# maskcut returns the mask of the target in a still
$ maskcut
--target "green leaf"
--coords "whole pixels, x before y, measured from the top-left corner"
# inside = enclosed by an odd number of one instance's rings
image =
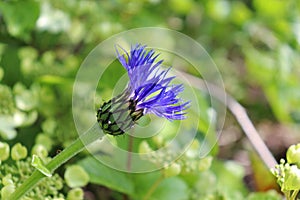
[[[273,19],[277,19],[286,16],[287,6],[288,5],[286,1],[276,0],[260,1],[262,0],[254,0],[253,3],[259,14],[260,14],[265,17],[269,17]]]
[[[270,192],[262,193],[253,193],[248,196],[247,200],[282,200],[282,196],[281,196],[275,191],[268,191]]]
[[[37,20],[39,15],[39,5],[38,1],[33,1],[27,0],[25,1],[18,1],[0,2],[0,10],[7,25],[8,30],[11,35],[18,37],[20,37],[25,40],[28,41],[30,36],[30,33],[35,26]]]
[[[161,177],[161,173],[157,171],[154,171],[154,172],[139,174],[133,174],[132,177],[135,187],[135,193],[134,195],[135,199],[142,199],[149,190],[154,183]]]
[[[105,186],[113,190],[114,190],[127,194],[131,195],[134,194],[134,186],[132,182],[127,176],[127,174],[116,170],[111,168],[104,165],[99,161],[92,157],[87,157],[87,158],[79,162],[78,164],[83,167],[90,177],[90,182],[93,183]]]
[[[0,65],[0,82],[4,76],[4,72],[3,67],[2,69]]]
[[[242,25],[247,22],[247,20],[251,19],[251,16],[252,14],[250,10],[243,2],[239,1],[234,1],[232,5],[232,10],[230,14],[231,20],[235,23],[239,25]]]
[[[177,177],[173,177],[164,180],[155,191],[153,194],[151,199],[156,200],[156,199],[173,200],[183,200],[188,199],[187,192],[188,194],[188,188],[185,182],[179,178]]]
[[[170,0],[169,3],[170,8],[176,12],[176,13],[181,14],[187,14],[191,11],[193,7],[193,3],[195,3],[191,0],[187,0],[183,1],[179,0]]]
[[[254,184],[256,187],[257,191],[265,191],[269,189],[270,188],[278,189],[275,177],[271,173],[269,168],[265,166],[266,165],[262,162],[261,161],[260,157],[254,152],[249,152],[250,161],[253,173],[253,180]],[[264,177],[263,179],[260,177]]]
[[[150,196],[149,200],[157,200],[161,199],[166,200],[183,200],[188,199],[188,187],[186,183],[180,178],[176,177],[171,177],[163,180],[159,183],[157,187],[154,191]],[[133,179],[135,183],[135,196],[134,196],[136,200],[143,199],[153,185],[157,183],[161,177],[161,173],[157,171],[156,172],[137,174],[132,175]]]
[[[221,193],[226,196],[230,195],[228,196],[240,195],[236,193],[239,193],[246,194],[247,190],[244,184],[243,179],[244,175],[244,171],[243,167],[233,161],[221,162],[215,159],[214,158],[211,168],[217,179],[217,183],[215,186],[218,190]]]
[[[12,45],[6,45],[2,52],[1,53],[0,66],[3,68],[4,72],[4,76],[2,80],[3,82],[4,83],[9,86],[13,86],[14,84],[23,80],[20,67],[20,59],[18,55],[18,49],[16,46]],[[1,14],[1,10],[0,8],[0,12]],[[0,4],[1,6],[1,1]]]
[[[44,164],[43,162],[37,155],[33,155],[32,160],[32,161],[31,165],[37,169],[39,171],[45,175],[45,176],[50,177],[53,175],[51,173]]]

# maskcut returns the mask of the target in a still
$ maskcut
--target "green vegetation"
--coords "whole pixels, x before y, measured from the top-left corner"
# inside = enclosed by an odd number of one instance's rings
[[[40,0],[5,0],[0,3],[0,199],[6,199],[36,170],[47,176],[32,190],[25,195],[21,200],[38,199],[92,200],[96,199],[169,200],[240,200],[281,200],[284,194],[289,200],[295,200],[300,189],[299,161],[300,155],[299,144],[292,146],[287,150],[290,145],[299,143],[300,117],[300,8],[298,0],[244,0],[240,1],[218,0],[132,0],[91,1],[85,0]],[[226,92],[235,98],[245,109],[277,160],[287,155],[273,171],[274,177],[255,153],[232,116],[228,114],[218,143],[207,156],[199,158],[198,154],[202,149],[203,139],[207,136],[211,146],[216,139],[218,111],[211,106],[210,97],[205,93],[196,93],[201,113],[196,136],[183,155],[169,165],[163,165],[169,159],[173,159],[174,153],[169,151],[161,152],[154,151],[169,144],[175,136],[180,123],[174,122],[167,123],[162,129],[160,121],[144,116],[139,123],[143,126],[149,126],[149,131],[161,130],[159,134],[152,137],[132,139],[129,135],[114,137],[107,136],[108,141],[122,149],[152,155],[144,158],[147,166],[164,166],[152,172],[134,174],[116,170],[100,162],[86,151],[81,152],[52,173],[47,169],[46,164],[78,138],[72,111],[72,93],[76,75],[82,63],[87,56],[97,45],[115,34],[134,28],[161,27],[171,29],[187,35],[202,45],[217,65],[224,81]],[[113,62],[101,78],[95,96],[95,121],[97,109],[114,92],[113,88],[126,72],[118,62]],[[183,64],[179,70],[198,76],[192,66]],[[98,154],[109,159],[111,153],[108,149]],[[165,59],[172,65],[177,60]],[[192,119],[188,119],[186,125],[193,124]],[[117,160],[127,162],[128,157]],[[164,60],[164,52],[159,56]]]

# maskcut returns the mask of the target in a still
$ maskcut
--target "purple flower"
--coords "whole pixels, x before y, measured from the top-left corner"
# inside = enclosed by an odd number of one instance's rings
[[[183,91],[184,88],[182,84],[176,85],[170,83],[176,76],[167,77],[167,74],[171,68],[163,70],[161,67],[163,60],[155,61],[160,54],[155,54],[154,49],[146,50],[146,47],[139,44],[134,47],[132,47],[130,52],[126,52],[122,47],[120,47],[124,53],[123,55],[117,50],[118,59],[123,66],[127,71],[129,78],[129,82],[127,87],[122,94],[103,104],[97,113],[97,119],[101,127],[105,133],[113,135],[120,135],[133,126],[136,121],[145,114],[151,113],[169,120],[180,120],[185,119],[185,111],[189,106],[189,102],[185,102],[177,96],[178,94]]]

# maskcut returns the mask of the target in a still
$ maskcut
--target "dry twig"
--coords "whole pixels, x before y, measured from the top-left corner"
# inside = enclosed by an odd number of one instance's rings
[[[262,139],[251,121],[248,116],[245,109],[231,96],[215,85],[207,82],[202,79],[186,73],[180,72],[181,75],[191,82],[194,87],[200,90],[209,92],[210,95],[225,105],[231,112],[234,116],[244,132],[248,138],[250,142],[262,160],[268,168],[274,168],[277,162],[268,148]]]

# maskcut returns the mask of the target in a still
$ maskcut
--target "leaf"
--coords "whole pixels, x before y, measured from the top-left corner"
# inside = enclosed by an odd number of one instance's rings
[[[158,186],[152,194],[149,199],[150,200],[183,200],[188,199],[188,187],[186,183],[180,178],[176,177],[172,177],[170,178],[164,179]],[[150,173],[136,174],[132,176],[135,182],[135,199],[143,199],[153,185],[154,184],[162,177],[159,176],[161,176],[160,172],[152,172]]]
[[[122,172],[116,170],[106,166],[99,161],[92,157],[88,157],[78,163],[81,167],[83,167],[90,177],[90,182],[93,183],[105,186],[113,190],[114,190],[127,194],[131,195],[134,194],[134,186],[131,180],[128,178],[126,173]]]
[[[274,20],[275,18],[275,20],[279,18],[284,17],[288,14],[286,13],[287,9],[287,2],[279,0],[270,0],[268,1],[254,0],[253,3],[254,6],[257,10],[259,14],[265,17],[268,17]]]
[[[132,177],[134,182],[135,188],[135,193],[134,195],[135,199],[142,199],[149,190],[154,183],[159,179],[161,175],[159,172],[156,171],[154,172],[139,174],[133,174]]]
[[[246,194],[247,190],[244,184],[243,179],[244,175],[244,171],[243,167],[233,161],[221,162],[215,159],[214,158],[213,163],[211,169],[216,176],[217,178],[217,185],[215,186],[220,192],[221,193],[226,196],[230,195],[231,196],[236,194],[234,193],[237,193]]]
[[[16,46],[11,45],[9,46],[5,46],[4,50],[1,52],[1,56],[0,65],[3,69],[4,71],[4,76],[2,80],[3,82],[4,83],[9,86],[13,86],[16,83],[22,81],[23,78],[22,75],[20,67],[20,60],[18,54],[18,48],[16,48]],[[0,8],[1,6],[1,1],[0,3]],[[0,14],[1,12],[1,7],[0,9]]]
[[[253,193],[248,196],[247,200],[282,200],[282,197],[275,191],[268,191],[270,192],[262,193]]]
[[[25,0],[27,1],[18,1],[0,2],[0,11],[2,12],[5,22],[6,22],[9,33],[14,36],[23,38],[24,40],[28,41],[30,36],[30,33],[34,28],[39,15],[39,3],[36,1]]]
[[[44,164],[42,160],[36,155],[33,155],[32,160],[31,166],[32,165],[34,167],[43,174],[48,177],[51,177],[52,175],[51,173]]]
[[[177,177],[173,177],[164,180],[155,191],[153,194],[151,199],[156,200],[164,199],[165,200],[181,200],[188,199],[187,192],[188,194],[188,188],[185,182],[179,178]]]
[[[251,165],[253,172],[253,177],[255,184],[256,188],[256,191],[266,191],[270,189],[278,189],[278,186],[276,182],[276,178],[274,177],[270,171],[270,169],[265,166],[265,165],[258,156],[255,152],[249,152]],[[263,179],[260,177],[264,177]]]

